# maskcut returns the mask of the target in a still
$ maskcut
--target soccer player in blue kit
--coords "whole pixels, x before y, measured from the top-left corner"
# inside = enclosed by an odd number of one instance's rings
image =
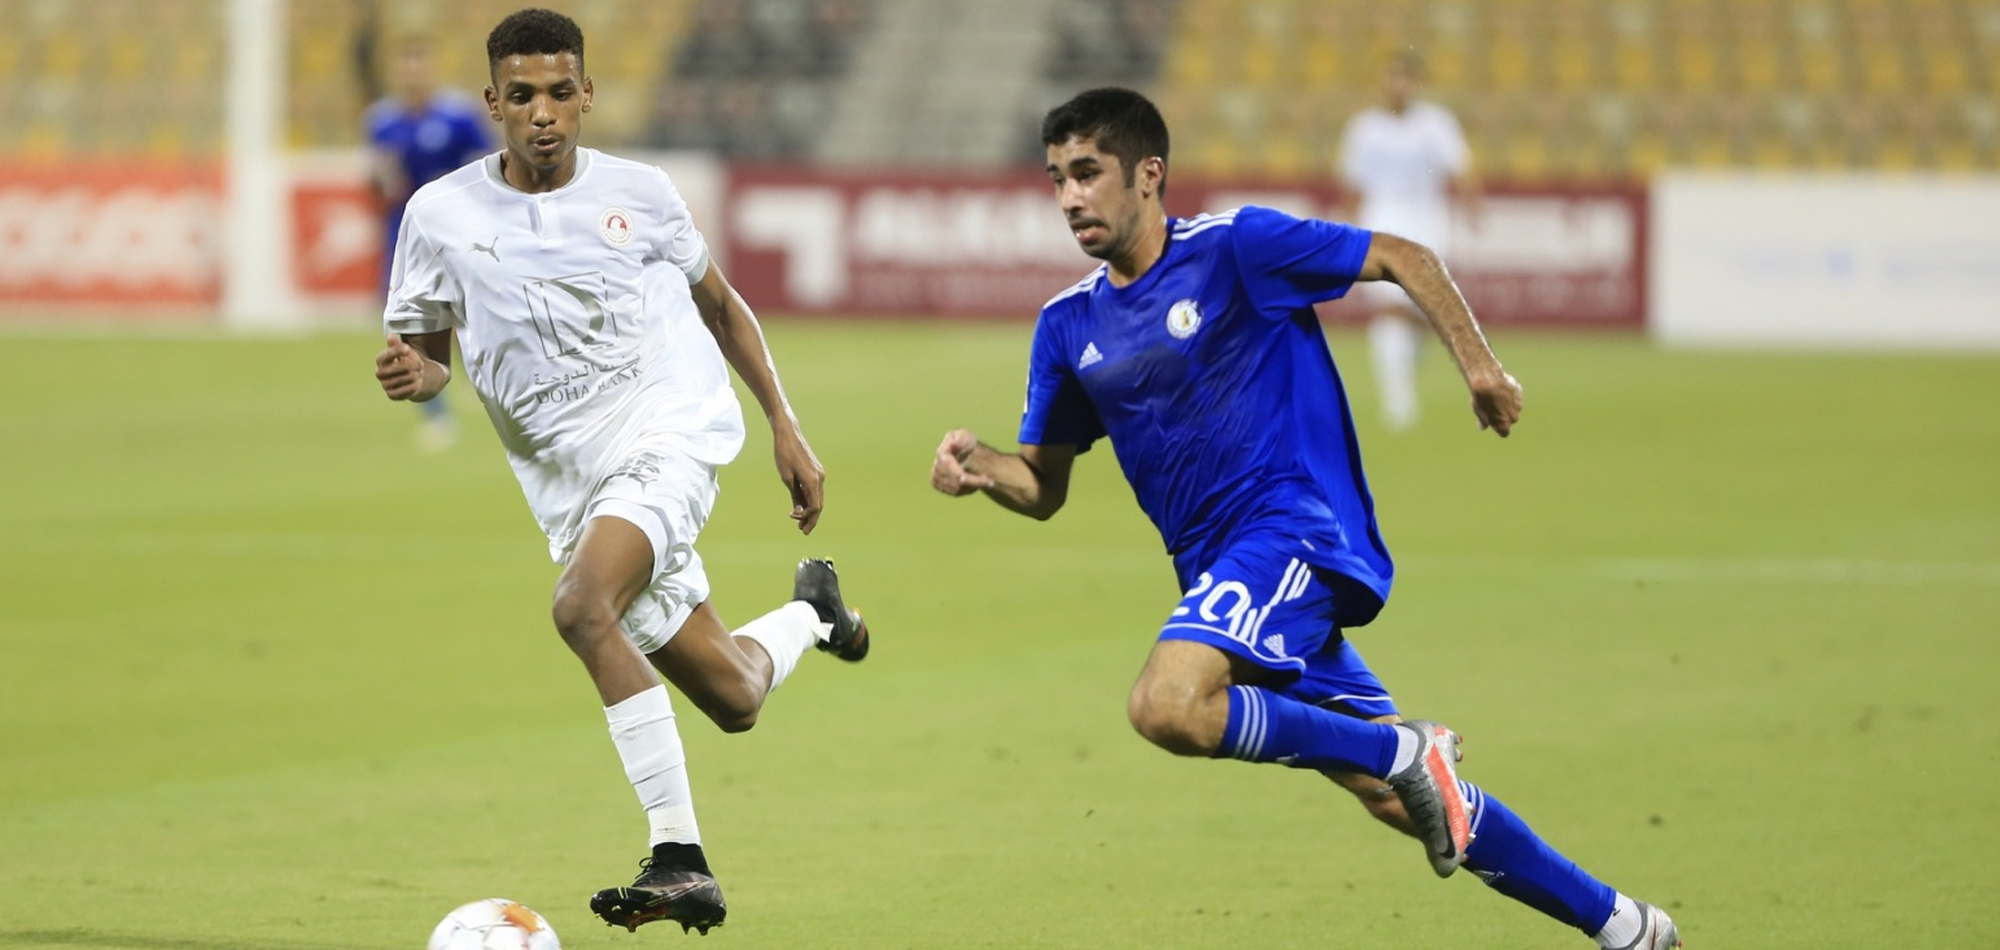
[[[482,104],[470,96],[437,88],[429,41],[411,35],[397,42],[392,78],[392,93],[369,106],[364,119],[371,152],[371,184],[384,214],[382,289],[387,294],[390,268],[408,201],[418,188],[485,155],[496,148]],[[419,404],[424,420],[418,440],[428,451],[447,449],[457,436],[445,399],[437,398]]]
[[[1431,250],[1395,236],[1254,207],[1178,220],[1165,215],[1168,131],[1156,107],[1135,91],[1107,88],[1087,91],[1049,113],[1041,131],[1056,197],[1079,246],[1103,265],[1043,306],[1032,343],[1027,401],[1016,454],[996,450],[963,428],[946,434],[932,463],[932,487],[952,497],[981,492],[1011,511],[1046,520],[1063,507],[1075,456],[1108,437],[1139,502],[1166,541],[1184,596],[1170,613],[1128,700],[1128,717],[1139,734],[1173,754],[1233,758],[1319,771],[1357,796],[1372,816],[1422,842],[1433,869],[1442,878],[1464,865],[1497,890],[1591,936],[1602,948],[1665,950],[1682,944],[1664,911],[1616,892],[1553,849],[1496,798],[1457,778],[1458,736],[1440,723],[1401,719],[1388,693],[1343,634],[1374,619],[1388,597],[1393,567],[1375,520],[1344,391],[1312,307],[1361,281],[1392,280],[1420,307],[1459,364],[1480,426],[1505,437],[1520,418],[1521,388],[1491,352],[1454,282]]]

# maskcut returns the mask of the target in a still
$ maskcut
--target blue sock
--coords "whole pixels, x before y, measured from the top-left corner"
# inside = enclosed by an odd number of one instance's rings
[[[1471,823],[1475,839],[1469,849],[1465,866],[1494,889],[1590,936],[1603,928],[1615,905],[1616,891],[1599,881],[1540,839],[1523,820],[1501,803],[1470,783],[1460,782],[1471,808]]]
[[[443,398],[439,397],[418,404],[423,415],[426,420],[436,420],[448,416],[448,407]]]
[[[1219,754],[1254,762],[1277,762],[1291,767],[1359,772],[1385,778],[1398,748],[1395,726],[1358,719],[1295,700],[1263,688],[1234,686],[1229,689],[1229,715]]]

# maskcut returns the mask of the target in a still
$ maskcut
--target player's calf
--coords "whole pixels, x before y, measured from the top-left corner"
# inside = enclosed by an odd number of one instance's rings
[[[1365,774],[1335,771],[1324,771],[1325,776],[1354,795],[1371,816],[1393,829],[1411,837],[1422,838],[1394,789],[1383,780]]]

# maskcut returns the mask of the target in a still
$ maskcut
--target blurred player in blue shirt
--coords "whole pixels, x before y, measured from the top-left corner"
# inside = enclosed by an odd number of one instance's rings
[[[1521,389],[1493,355],[1453,281],[1430,249],[1399,237],[1254,207],[1178,220],[1164,214],[1168,132],[1154,105],[1130,90],[1098,88],[1051,111],[1042,129],[1055,195],[1078,245],[1104,265],[1044,305],[1032,343],[1027,400],[1016,453],[999,452],[963,428],[946,434],[933,463],[932,485],[952,497],[982,492],[1009,510],[1046,520],[1064,505],[1075,456],[1109,438],[1140,505],[1161,531],[1183,589],[1128,700],[1129,719],[1142,736],[1175,754],[1243,759],[1319,771],[1356,795],[1373,816],[1421,841],[1439,877],[1465,865],[1492,887],[1590,935],[1603,947],[1663,950],[1681,944],[1665,913],[1612,890],[1551,848],[1498,800],[1457,778],[1458,736],[1440,723],[1401,719],[1388,692],[1346,639],[1344,630],[1371,622],[1389,596],[1394,567],[1379,533],[1344,391],[1312,305],[1342,296],[1355,281],[1394,281],[1417,304],[1446,344],[1466,381],[1479,425],[1505,437],[1520,417]]]
[[[371,155],[371,183],[384,211],[382,289],[386,295],[389,270],[406,205],[417,188],[486,155],[495,148],[483,106],[474,98],[437,88],[429,45],[425,39],[410,37],[399,41],[392,66],[391,93],[369,106],[365,120]],[[455,441],[456,431],[444,399],[420,403],[425,422],[419,432],[419,444],[431,451],[440,451]]]

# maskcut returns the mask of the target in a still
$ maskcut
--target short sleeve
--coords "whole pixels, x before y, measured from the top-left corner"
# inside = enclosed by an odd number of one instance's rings
[[[1274,316],[1287,316],[1298,309],[1343,296],[1355,280],[1367,256],[1373,232],[1358,227],[1319,220],[1297,218],[1269,208],[1246,206],[1237,213],[1231,231],[1242,280],[1262,309]]]
[[[463,296],[457,283],[446,270],[442,253],[424,234],[416,214],[406,214],[402,222],[393,259],[388,298],[384,313],[384,327],[387,332],[401,334],[421,334],[454,328],[457,314],[463,312]]]
[[[672,264],[683,272],[690,284],[698,282],[706,275],[710,260],[709,251],[704,238],[695,226],[688,206],[670,179],[662,172],[655,170],[659,186],[663,192],[661,210],[662,219],[656,242],[646,262],[664,261]]]
[[[1061,345],[1060,336],[1046,310],[1037,325],[1031,351],[1027,393],[1018,440],[1023,445],[1076,445],[1079,451],[1087,450],[1092,442],[1106,434],[1102,421],[1077,378]]]

